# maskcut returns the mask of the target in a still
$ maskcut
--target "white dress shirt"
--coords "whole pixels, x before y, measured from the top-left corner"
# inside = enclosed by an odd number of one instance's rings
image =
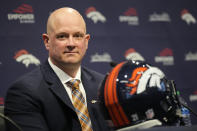
[[[49,57],[48,60],[49,64],[56,74],[60,80],[64,87],[72,103],[73,103],[72,98],[72,91],[71,87],[67,86],[67,85],[66,83],[72,79],[76,79],[80,80],[79,88],[82,93],[85,100],[86,102],[86,95],[85,90],[82,83],[81,78],[81,66],[77,72],[76,76],[74,77],[76,78],[73,78],[66,73],[58,67],[52,63],[52,62]]]

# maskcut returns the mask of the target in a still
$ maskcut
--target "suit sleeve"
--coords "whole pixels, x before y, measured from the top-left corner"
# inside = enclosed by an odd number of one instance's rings
[[[15,122],[15,123],[19,125],[23,131],[48,131],[48,128],[46,123],[42,114],[42,108],[39,103],[39,99],[36,93],[33,92],[35,91],[29,90],[32,88],[27,88],[25,87],[29,85],[27,84],[21,84],[17,83],[8,89],[6,98],[5,103],[5,110],[4,108],[5,115]],[[6,122],[7,131],[16,131],[16,129],[14,126],[10,125],[10,123]]]

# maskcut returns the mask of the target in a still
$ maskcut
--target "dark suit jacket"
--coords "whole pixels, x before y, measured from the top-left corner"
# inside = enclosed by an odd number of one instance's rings
[[[22,77],[13,84],[8,90],[5,103],[5,115],[9,117],[13,120],[25,131],[77,131],[81,130],[80,124],[77,116],[74,110],[74,108],[61,82],[47,62],[38,68]],[[86,93],[87,103],[88,109],[92,123],[93,129],[95,131],[99,131],[108,130],[105,125],[103,117],[98,108],[98,102],[94,103],[94,100],[97,100],[97,89],[99,85],[103,79],[102,75],[86,68],[82,68],[82,82],[84,86]],[[16,129],[11,129],[10,124],[8,128],[10,130],[16,131]]]

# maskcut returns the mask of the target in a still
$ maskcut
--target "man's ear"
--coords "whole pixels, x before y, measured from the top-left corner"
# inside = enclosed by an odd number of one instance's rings
[[[49,38],[48,34],[42,34],[42,36],[46,49],[49,50]]]
[[[85,38],[86,48],[88,48],[88,43],[90,39],[90,34],[86,34]]]

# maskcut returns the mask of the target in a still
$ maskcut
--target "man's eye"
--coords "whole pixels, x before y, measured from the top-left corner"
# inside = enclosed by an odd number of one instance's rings
[[[72,37],[81,38],[83,38],[84,35],[82,34],[76,34]]]
[[[66,38],[68,37],[65,35],[57,35],[56,39],[57,38],[59,39]]]

